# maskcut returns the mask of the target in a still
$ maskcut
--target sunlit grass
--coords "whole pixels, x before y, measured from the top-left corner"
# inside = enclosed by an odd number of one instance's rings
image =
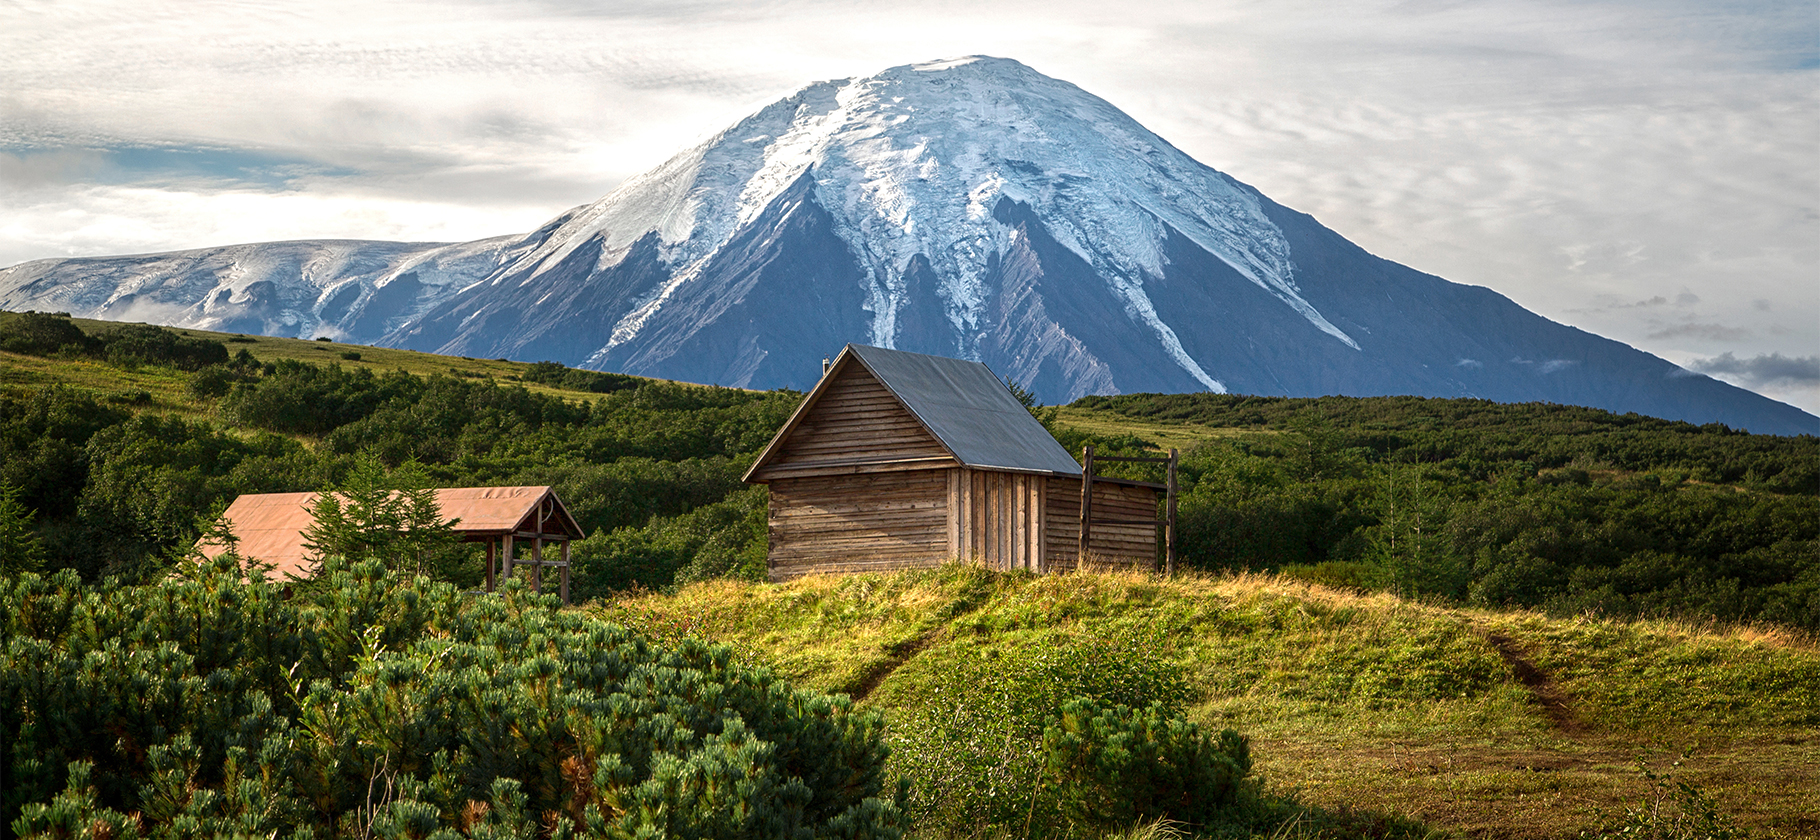
[[[1059,406],[1042,411],[1054,410],[1057,423],[1097,436],[1116,437],[1129,434],[1134,435],[1162,451],[1173,448],[1184,452],[1210,440],[1235,437],[1240,435],[1277,434],[1273,430],[1220,428],[1189,422],[1163,422],[1130,418],[1092,409]]]
[[[812,577],[774,586],[718,582],[593,604],[592,609],[663,635],[697,635],[718,640],[807,687],[843,692],[886,670],[861,703],[891,718],[921,702],[957,658],[1098,638],[1139,640],[1183,668],[1199,693],[1189,717],[1251,735],[1259,774],[1271,789],[1325,809],[1373,808],[1471,834],[1519,837],[1573,836],[1642,794],[1638,761],[1658,767],[1692,748],[1684,777],[1708,788],[1745,824],[1771,837],[1796,837],[1820,828],[1820,762],[1820,649],[1803,634],[1771,627],[1547,617],[1534,612],[1453,608],[1259,574],[1158,576],[1124,573],[1029,576],[957,566],[901,574]],[[1570,729],[1550,717],[1490,638],[1500,634],[1565,697],[1573,719]]]
[[[402,371],[419,376],[447,376],[521,386],[532,392],[591,402],[605,395],[554,388],[520,379],[530,364],[499,359],[477,359],[346,343],[168,328],[181,335],[224,342],[230,355],[244,349],[260,362],[291,360],[350,368],[366,368],[378,373]],[[137,410],[196,418],[208,415],[208,407],[188,394],[189,373],[161,366],[121,367],[101,361],[71,357],[49,358],[0,352],[0,390],[27,390],[50,385],[84,389]],[[78,327],[91,334],[120,326],[115,322],[71,318]]]

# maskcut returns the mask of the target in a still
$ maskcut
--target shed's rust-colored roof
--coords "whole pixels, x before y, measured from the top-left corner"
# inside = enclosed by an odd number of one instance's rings
[[[301,578],[313,575],[317,560],[304,544],[304,532],[314,524],[310,509],[318,494],[312,492],[242,495],[222,515],[238,542],[239,555],[271,567],[273,575]],[[542,531],[546,536],[580,539],[586,536],[549,486],[451,488],[434,490],[436,501],[445,520],[456,520],[453,530],[462,538],[481,538],[535,530],[537,509],[546,498],[553,502]],[[206,557],[216,557],[225,550],[225,546],[205,542],[198,547]]]

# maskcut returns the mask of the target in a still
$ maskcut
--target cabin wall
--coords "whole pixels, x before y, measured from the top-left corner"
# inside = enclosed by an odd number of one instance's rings
[[[1101,524],[1099,520],[1154,520],[1157,515],[1157,492],[1151,488],[1096,481],[1093,486],[1093,524],[1089,553],[1093,565],[1125,566],[1147,570],[1156,569],[1158,527],[1154,524],[1132,525]],[[1057,476],[1049,478],[1046,490],[1044,529],[1045,544],[1044,558],[1047,571],[1064,571],[1076,568],[1080,528],[1081,478]]]
[[[950,547],[949,506],[951,470],[937,469],[873,474],[778,477],[769,481],[769,578],[776,582],[815,573],[881,571],[933,567],[955,556]]]
[[[794,430],[782,449],[755,478],[767,481],[778,475],[805,474],[821,469],[843,468],[855,472],[918,470],[954,463],[950,454],[889,391],[859,364],[847,365]]]
[[[971,560],[999,570],[1024,569],[1042,572],[1045,553],[1045,520],[1047,476],[961,468],[949,470],[949,507],[957,513],[950,521],[951,556]]]

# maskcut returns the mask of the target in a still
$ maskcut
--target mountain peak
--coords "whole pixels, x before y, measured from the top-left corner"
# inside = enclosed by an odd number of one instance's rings
[[[759,110],[590,204],[564,213],[530,235],[441,247],[392,243],[279,243],[169,255],[37,262],[0,271],[0,305],[267,334],[322,335],[458,355],[552,360],[597,369],[743,387],[810,387],[824,357],[848,342],[975,359],[1054,402],[1096,393],[1205,390],[1288,396],[1404,394],[1568,403],[1789,434],[1820,429],[1813,415],[1686,371],[1629,347],[1545,320],[1486,289],[1462,286],[1371,256],[1328,229],[1186,155],[1101,98],[1008,58],[968,56],[888,68],[871,76],[815,82]]]
[[[583,210],[532,258],[551,267],[585,241],[603,236],[607,262],[650,232],[662,239],[664,258],[682,283],[805,173],[814,180],[816,202],[833,215],[835,231],[859,259],[866,277],[870,344],[896,347],[910,269],[920,263],[931,271],[955,340],[947,352],[975,358],[987,293],[982,279],[1013,243],[1014,231],[993,214],[998,201],[1007,199],[1032,208],[1059,242],[1106,277],[1126,312],[1143,322],[1175,363],[1204,388],[1223,392],[1224,386],[1187,353],[1144,290],[1146,280],[1163,274],[1163,239],[1172,231],[1185,235],[1339,342],[1356,349],[1358,344],[1299,295],[1287,243],[1252,191],[1183,154],[1105,101],[1011,59],[973,56],[893,67],[870,77],[815,83],[741,121]],[[601,354],[633,338],[674,290],[665,290],[624,319]]]

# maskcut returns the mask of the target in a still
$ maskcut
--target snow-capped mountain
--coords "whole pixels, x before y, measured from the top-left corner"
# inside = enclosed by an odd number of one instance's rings
[[[1462,286],[1371,256],[1311,219],[1190,158],[1105,101],[1008,59],[973,57],[891,68],[873,77],[814,83],[531,234],[459,245],[327,242],[279,243],[140,257],[40,261],[0,271],[0,306],[308,337],[318,335],[467,356],[506,357],[745,387],[812,386],[823,360],[849,341],[980,360],[1054,403],[1090,393],[1211,390],[1274,395],[1414,394],[1579,404],[1782,433],[1820,432],[1820,419],[1625,346],[1539,317],[1487,289]]]
[[[113,257],[39,260],[0,270],[0,309],[69,312],[79,317],[162,324],[210,330],[310,338],[324,335],[367,344],[408,322],[414,314],[496,270],[523,246],[524,237],[515,235],[459,244],[415,243],[345,240],[311,240],[248,244],[156,254]]]

